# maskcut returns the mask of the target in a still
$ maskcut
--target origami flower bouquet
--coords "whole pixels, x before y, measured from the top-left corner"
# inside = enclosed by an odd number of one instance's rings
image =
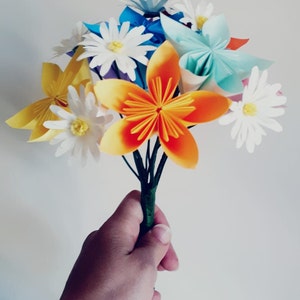
[[[89,154],[98,160],[101,152],[122,156],[125,162],[141,184],[141,199],[144,215],[142,232],[149,230],[153,224],[155,195],[163,169],[168,158],[180,166],[187,168],[195,168],[198,160],[198,148],[189,128],[199,124],[219,119],[219,123],[225,125],[232,123],[231,137],[235,140],[238,148],[244,145],[249,152],[253,152],[255,147],[260,144],[266,128],[279,132],[283,128],[274,118],[283,114],[286,97],[282,95],[280,84],[267,84],[267,70],[272,62],[245,53],[239,49],[249,40],[231,37],[225,16],[213,14],[213,4],[201,2],[194,8],[189,0],[177,1],[158,0],[146,1],[123,1],[124,9],[117,20],[113,18],[94,24],[78,23],[71,39],[63,40],[61,45],[55,48],[56,56],[66,54],[71,58],[63,72],[57,64],[48,62],[43,64],[42,73],[42,87],[46,96],[25,108],[7,120],[7,124],[14,128],[27,129],[31,131],[30,142],[48,141],[52,144],[59,144],[56,153],[56,157],[69,152],[71,157],[80,157],[84,164]],[[132,161],[127,158],[127,154],[132,154]]]

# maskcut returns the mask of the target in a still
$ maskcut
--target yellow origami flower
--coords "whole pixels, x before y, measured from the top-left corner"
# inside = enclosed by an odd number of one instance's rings
[[[71,85],[78,89],[81,83],[84,85],[91,80],[90,71],[86,60],[77,61],[78,56],[83,52],[82,48],[78,48],[78,49],[72,58],[64,71],[62,71],[58,65],[51,63],[44,63],[42,70],[42,88],[46,96],[46,97],[31,104],[7,120],[6,123],[11,127],[21,129],[27,129],[32,131],[29,141],[33,142],[50,140],[57,132],[54,130],[49,130],[43,126],[44,121],[57,120],[57,116],[50,111],[49,107],[53,104],[62,107],[68,107],[67,96],[68,90],[68,86]]]
[[[163,150],[169,158],[183,167],[192,168],[198,163],[198,150],[197,145],[188,127],[204,122],[211,121],[221,116],[228,110],[230,101],[226,97],[210,91],[192,91],[173,97],[180,79],[179,56],[171,44],[167,40],[157,49],[151,58],[147,67],[147,81],[149,92],[132,83],[124,80],[114,79],[108,79],[97,82],[94,88],[98,100],[105,106],[118,112],[124,117],[110,127],[104,135],[100,145],[101,151],[111,154],[122,155],[134,151],[153,135],[157,134]]]

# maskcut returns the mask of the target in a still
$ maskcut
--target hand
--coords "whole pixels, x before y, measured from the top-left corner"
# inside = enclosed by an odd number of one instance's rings
[[[140,227],[143,217],[140,201],[140,193],[137,191],[132,191],[127,195],[113,214],[103,225],[99,230],[95,231],[88,236],[84,243],[80,254],[69,277],[60,300],[97,300],[157,300],[161,299],[159,292],[154,289],[157,276],[157,270],[167,270],[171,271],[177,269],[178,265],[178,260],[175,252],[170,242],[171,236],[168,223],[162,211],[156,206],[154,222],[155,226],[138,241]]]

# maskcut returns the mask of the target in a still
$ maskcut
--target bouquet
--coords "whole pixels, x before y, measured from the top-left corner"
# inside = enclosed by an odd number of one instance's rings
[[[121,157],[140,183],[141,191],[141,202],[144,218],[141,228],[142,234],[153,227],[155,195],[165,165],[168,159],[185,168],[195,168],[198,162],[198,147],[190,129],[202,123],[216,121],[223,125],[233,124],[230,137],[235,140],[237,149],[245,146],[250,154],[261,142],[267,128],[279,133],[283,129],[275,118],[284,114],[286,98],[282,93],[280,84],[267,83],[268,68],[273,64],[270,60],[258,58],[240,50],[250,39],[231,37],[224,14],[215,15],[213,4],[202,1],[195,8],[190,0],[175,1],[159,0],[122,0],[124,8],[117,19],[113,17],[95,24],[78,22],[71,38],[63,40],[60,45],[54,48],[55,57],[64,55],[68,58],[68,63],[64,71],[54,62],[43,62],[41,82],[45,97],[24,108],[6,121],[10,127],[31,130],[29,142],[41,142],[48,141],[53,145],[58,145],[55,156],[70,153],[70,158],[79,158],[84,166],[89,155],[98,161],[101,152]]]

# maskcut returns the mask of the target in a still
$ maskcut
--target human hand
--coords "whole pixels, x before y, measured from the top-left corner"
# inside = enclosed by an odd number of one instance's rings
[[[60,300],[97,300],[157,300],[161,299],[160,293],[154,289],[157,276],[157,270],[167,270],[171,271],[177,269],[178,265],[178,260],[175,252],[170,242],[171,236],[168,223],[162,211],[156,206],[154,221],[155,227],[138,240],[140,225],[143,219],[143,215],[140,203],[140,192],[136,191],[132,191],[127,195],[113,214],[101,227],[99,230],[95,231],[88,236],[84,243],[80,254],[69,277]]]

